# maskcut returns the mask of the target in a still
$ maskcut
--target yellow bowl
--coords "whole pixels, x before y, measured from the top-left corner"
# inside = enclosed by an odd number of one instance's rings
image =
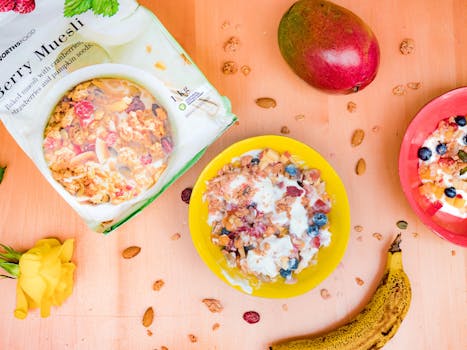
[[[212,160],[201,173],[193,189],[190,201],[189,212],[189,225],[193,243],[203,261],[220,279],[236,289],[250,295],[272,298],[281,298],[297,296],[311,290],[329,276],[338,265],[344,255],[349,238],[350,226],[350,213],[348,201],[345,189],[341,180],[329,163],[317,152],[305,144],[290,138],[271,135],[266,135],[246,139],[231,145]],[[239,157],[248,151],[270,148],[281,153],[287,151],[300,160],[307,166],[320,169],[322,178],[326,184],[326,190],[332,200],[332,206],[329,215],[331,238],[330,245],[319,250],[316,264],[312,264],[296,275],[297,282],[293,284],[286,283],[281,279],[272,283],[261,282],[253,276],[246,275],[239,269],[228,266],[227,261],[221,252],[220,248],[212,243],[210,238],[211,228],[207,223],[208,215],[208,203],[203,201],[203,195],[206,190],[206,182],[215,177],[220,169],[234,158]]]

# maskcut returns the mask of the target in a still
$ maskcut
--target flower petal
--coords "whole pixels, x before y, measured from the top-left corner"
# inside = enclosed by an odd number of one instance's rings
[[[26,296],[21,288],[19,284],[17,284],[16,293],[17,298],[16,299],[16,308],[14,312],[14,316],[17,318],[22,319],[26,318],[26,317],[28,313],[28,304]]]
[[[66,263],[70,261],[72,257],[74,248],[74,239],[69,239],[65,240],[62,246],[62,249],[60,257],[62,262],[62,263]]]

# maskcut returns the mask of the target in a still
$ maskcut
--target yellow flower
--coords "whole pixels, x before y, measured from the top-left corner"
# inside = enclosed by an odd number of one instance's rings
[[[15,317],[22,319],[26,317],[29,309],[40,307],[40,313],[42,317],[49,317],[51,306],[60,306],[72,292],[73,284],[73,274],[76,266],[70,261],[73,253],[73,249],[74,239],[67,239],[62,245],[57,239],[43,239],[38,241],[34,247],[22,254],[19,260],[19,273],[17,287],[17,304],[14,313]]]

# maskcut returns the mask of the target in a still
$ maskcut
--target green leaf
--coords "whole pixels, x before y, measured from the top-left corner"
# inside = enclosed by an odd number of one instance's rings
[[[3,244],[0,243],[0,246],[4,249],[6,253],[0,253],[0,258],[8,261],[18,263],[20,258],[22,254],[16,251],[12,248]]]
[[[109,17],[114,15],[117,13],[119,6],[118,0],[92,0],[92,7],[91,5],[93,12],[97,15],[107,16]]]
[[[19,265],[15,263],[7,262],[2,262],[4,261],[0,262],[0,267],[4,269],[7,272],[14,277],[18,277],[19,275]]]
[[[0,167],[0,183],[2,182],[6,169],[6,165],[5,167]]]
[[[65,0],[64,11],[64,16],[67,17],[71,17],[75,15],[83,13],[90,9],[91,9],[92,4],[92,0]]]

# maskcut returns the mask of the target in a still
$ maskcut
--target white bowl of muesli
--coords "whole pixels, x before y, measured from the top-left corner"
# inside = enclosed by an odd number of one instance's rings
[[[174,136],[170,124],[171,106],[169,102],[170,95],[163,83],[149,73],[137,68],[119,64],[108,64],[95,65],[76,70],[58,81],[47,95],[43,104],[44,132],[40,141],[44,160],[44,167],[48,168],[51,178],[55,181],[57,190],[81,204],[90,206],[105,205],[113,206],[138,199],[153,187],[168,166],[169,158],[174,148]]]
[[[250,295],[275,298],[291,297],[307,292],[328,277],[341,261],[348,243],[350,227],[349,205],[345,189],[339,177],[328,162],[317,152],[310,147],[296,140],[284,136],[266,135],[243,140],[229,147],[213,159],[201,173],[194,187],[190,201],[189,222],[192,240],[201,258],[218,277],[234,288]]]
[[[436,98],[423,107],[412,120],[405,134],[401,147],[399,159],[399,172],[402,188],[411,206],[422,222],[430,228],[433,232],[453,243],[463,246],[467,246],[467,87],[462,87],[448,92]]]

